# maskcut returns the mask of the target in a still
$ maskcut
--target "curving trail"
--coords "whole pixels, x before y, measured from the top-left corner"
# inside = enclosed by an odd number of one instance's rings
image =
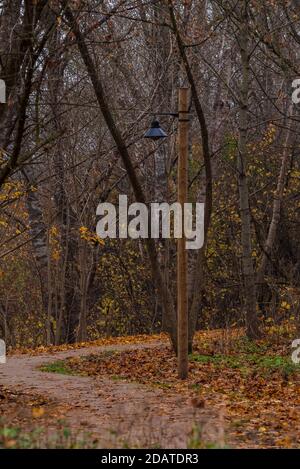
[[[25,355],[15,355],[7,358],[7,363],[0,366],[0,383],[11,389],[44,395],[63,404],[67,404],[69,409],[66,416],[67,423],[72,430],[90,432],[100,441],[100,445],[105,448],[115,447],[134,446],[143,447],[158,446],[166,448],[185,448],[189,438],[189,434],[195,422],[200,423],[202,427],[211,427],[212,419],[212,413],[205,409],[196,409],[182,397],[166,396],[163,390],[155,389],[142,385],[118,380],[66,375],[42,372],[38,368],[44,364],[69,357],[82,356],[113,350],[127,350],[139,348],[149,348],[159,345],[158,341],[148,344],[140,344],[101,346],[93,346],[85,348],[35,356]]]

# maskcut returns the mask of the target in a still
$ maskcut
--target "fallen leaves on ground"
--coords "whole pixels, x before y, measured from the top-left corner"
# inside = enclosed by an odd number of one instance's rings
[[[69,406],[30,392],[12,391],[12,390],[0,385],[0,448],[14,448],[19,444],[17,436],[20,430],[26,435],[26,441],[23,441],[24,445],[30,443],[28,434],[32,434],[36,438],[43,439],[53,433],[64,428],[64,419],[67,412],[68,412]],[[46,434],[37,435],[37,431],[43,428],[47,430]]]
[[[188,381],[179,381],[177,374],[177,359],[167,345],[162,345],[149,349],[107,352],[82,358],[71,358],[67,360],[67,365],[77,373],[91,376],[108,377],[116,380],[123,379],[161,388],[168,395],[176,394],[184,396],[195,408],[225,408],[227,444],[234,447],[249,448],[298,447],[300,442],[300,416],[299,369],[289,362],[288,347],[281,344],[271,345],[262,341],[254,343],[248,342],[238,335],[232,340],[222,345],[223,351],[226,347],[226,355],[218,349],[218,334],[200,334],[196,343],[195,350],[190,360]]]
[[[73,344],[52,345],[46,346],[39,346],[34,348],[18,347],[13,348],[8,350],[8,355],[25,354],[36,356],[35,355],[47,354],[64,351],[72,350],[76,350],[82,348],[97,346],[123,345],[132,344],[138,344],[149,343],[157,341],[163,341],[168,342],[168,337],[166,334],[146,335],[142,335],[119,337],[111,337],[98,339],[93,341],[83,342],[77,342]]]

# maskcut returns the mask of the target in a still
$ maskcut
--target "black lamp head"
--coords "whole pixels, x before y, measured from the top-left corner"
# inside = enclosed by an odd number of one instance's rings
[[[157,140],[168,137],[167,136],[167,135],[161,127],[159,121],[155,119],[156,120],[153,120],[151,124],[151,128],[145,133],[144,138],[148,138],[153,140]]]

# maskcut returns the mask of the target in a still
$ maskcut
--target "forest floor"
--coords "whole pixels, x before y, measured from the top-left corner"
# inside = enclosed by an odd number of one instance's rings
[[[296,448],[300,446],[300,377],[299,366],[292,363],[288,343],[262,341],[254,343],[249,341],[238,332],[214,331],[198,333],[194,351],[190,358],[188,381],[177,380],[176,360],[171,351],[166,336],[145,336],[103,340],[94,343],[60,347],[40,348],[32,351],[20,350],[9,356],[5,365],[0,365],[0,447],[100,447],[209,448],[219,447],[242,448]]]

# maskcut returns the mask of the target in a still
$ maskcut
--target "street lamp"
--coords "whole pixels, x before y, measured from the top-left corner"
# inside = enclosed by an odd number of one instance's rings
[[[154,119],[151,124],[151,128],[145,133],[144,138],[146,138],[154,140],[158,140],[164,138],[165,138],[168,136],[160,126],[159,120]]]
[[[184,228],[184,204],[188,202],[188,143],[189,121],[189,88],[179,88],[178,113],[159,113],[155,115],[163,115],[177,117],[179,122],[178,127],[178,201],[182,208],[182,235],[177,242],[177,318],[178,374],[181,379],[186,379],[188,375],[188,299],[187,276],[188,271],[187,264],[187,259],[186,242]],[[150,128],[143,137],[157,140],[168,136],[161,128],[159,122],[155,119],[152,123]]]

